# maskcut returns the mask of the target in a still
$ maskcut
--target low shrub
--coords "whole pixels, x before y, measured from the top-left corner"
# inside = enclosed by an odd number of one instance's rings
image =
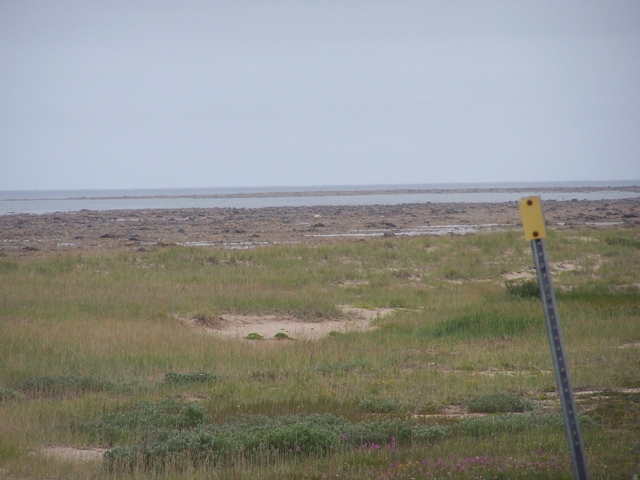
[[[389,421],[352,423],[343,418],[328,414],[288,415],[272,418],[262,415],[243,415],[230,417],[220,425],[200,424],[191,429],[158,429],[138,443],[130,446],[113,448],[104,457],[105,468],[110,471],[123,469],[130,470],[134,468],[161,469],[168,465],[177,469],[204,462],[219,464],[236,460],[240,456],[253,460],[268,460],[290,455],[304,455],[323,456],[344,448],[359,448],[363,445],[378,445],[384,443],[431,442],[451,435],[451,427],[415,425],[408,421],[398,419]]]
[[[171,399],[166,399],[159,402],[142,401],[126,409],[106,415],[96,420],[85,422],[78,422],[72,425],[73,429],[88,434],[92,441],[109,445],[128,440],[140,441],[152,437],[162,431],[177,431],[191,429],[206,423],[209,417],[201,405],[193,402],[182,403]]]

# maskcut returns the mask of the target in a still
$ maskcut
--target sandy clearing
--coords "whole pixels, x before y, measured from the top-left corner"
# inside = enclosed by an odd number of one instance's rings
[[[291,316],[265,315],[242,315],[224,314],[218,317],[209,319],[193,318],[183,321],[186,326],[203,333],[224,338],[234,338],[243,339],[251,333],[256,333],[268,340],[275,340],[275,335],[281,332],[294,339],[314,340],[325,336],[334,331],[342,333],[349,331],[366,331],[378,328],[371,324],[376,319],[387,315],[395,310],[390,308],[368,309],[345,305],[339,307],[346,319],[332,319],[315,322],[307,322]]]
[[[42,454],[47,457],[50,457],[65,461],[82,462],[101,461],[108,448],[96,447],[79,448],[68,446],[61,446],[51,445],[42,449]]]

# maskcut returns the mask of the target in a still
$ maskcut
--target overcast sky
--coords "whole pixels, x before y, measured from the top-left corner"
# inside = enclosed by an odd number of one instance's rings
[[[238,1],[0,0],[0,190],[40,189],[346,185],[464,182],[620,180],[640,180],[640,2],[636,0],[372,1],[356,0]]]

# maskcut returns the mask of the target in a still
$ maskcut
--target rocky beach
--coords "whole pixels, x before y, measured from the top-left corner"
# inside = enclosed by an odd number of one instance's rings
[[[170,245],[203,246],[211,248],[249,248],[273,244],[296,243],[316,243],[342,241],[360,241],[381,236],[464,234],[494,229],[520,229],[518,202],[499,203],[416,203],[395,205],[325,206],[301,207],[236,208],[204,208],[62,212],[47,214],[12,214],[0,216],[0,256],[36,255],[45,252],[60,252],[143,251]],[[640,224],[640,199],[598,200],[543,201],[546,223],[556,229],[581,228],[637,228]]]

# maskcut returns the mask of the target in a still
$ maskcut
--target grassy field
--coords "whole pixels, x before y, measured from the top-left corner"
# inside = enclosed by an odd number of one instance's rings
[[[537,296],[530,246],[519,231],[448,237],[397,237],[319,246],[285,245],[238,251],[182,247],[104,255],[45,254],[18,258],[0,257],[0,477],[12,479],[256,479],[573,478],[540,302]],[[591,476],[595,479],[632,479],[640,470],[640,229],[551,231],[546,243],[554,277],[558,306]],[[222,314],[288,315],[310,322],[339,318],[341,305],[396,309],[376,322],[377,330],[331,334],[319,340],[274,341],[215,338],[185,327],[182,321],[193,317],[212,318]],[[76,457],[53,453],[52,446],[73,447]],[[108,450],[103,458],[77,458],[98,448]]]

